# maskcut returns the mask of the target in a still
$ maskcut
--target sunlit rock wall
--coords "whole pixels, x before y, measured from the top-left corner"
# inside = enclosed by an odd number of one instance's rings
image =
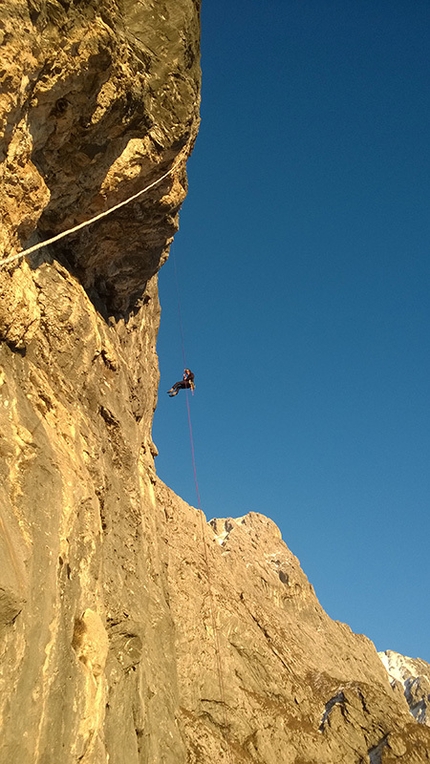
[[[0,259],[77,224],[127,198],[175,167],[171,175],[142,198],[106,219],[25,260],[0,270],[0,761],[5,764],[89,762],[185,762],[185,746],[177,721],[178,699],[172,618],[168,604],[165,564],[153,493],[155,447],[150,434],[157,393],[158,369],[155,347],[159,316],[156,276],[177,227],[177,214],[186,192],[185,161],[192,148],[199,124],[199,7],[193,0],[122,2],[73,2],[5,0],[0,11],[1,62],[0,131],[1,214]]]
[[[209,529],[201,516],[157,482],[158,501],[166,513],[166,545],[169,550],[169,580],[170,604],[176,627],[176,643],[181,721],[186,731],[189,761],[258,764],[391,764],[398,762],[413,764],[430,761],[430,730],[413,719],[403,694],[392,688],[387,674],[370,639],[353,633],[347,625],[331,620],[322,609],[298,561],[282,541],[278,528],[267,517],[253,512],[239,519],[213,520]]]

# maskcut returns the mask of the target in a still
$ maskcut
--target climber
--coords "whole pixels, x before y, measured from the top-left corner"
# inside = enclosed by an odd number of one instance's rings
[[[172,397],[178,394],[179,389],[191,389],[193,392],[195,388],[194,379],[194,374],[191,370],[186,368],[183,374],[182,380],[175,383],[168,392],[168,396]]]

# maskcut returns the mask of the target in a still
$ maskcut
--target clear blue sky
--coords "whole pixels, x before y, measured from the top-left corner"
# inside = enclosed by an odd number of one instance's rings
[[[390,649],[430,661],[429,563],[430,497],[430,311],[429,307],[430,175],[430,2],[420,0],[204,0],[202,20],[203,99],[201,132],[189,168],[189,194],[181,214],[181,227],[173,248],[177,264],[187,363],[196,374],[197,389],[191,404],[198,478],[203,508],[208,518],[263,512],[277,523],[289,548],[296,554],[328,614],[370,637],[379,649]],[[160,272],[162,320],[158,346],[162,379],[153,435],[160,452],[157,462],[159,475],[190,504],[196,504],[184,392],[171,400],[165,393],[183,370],[173,259]]]

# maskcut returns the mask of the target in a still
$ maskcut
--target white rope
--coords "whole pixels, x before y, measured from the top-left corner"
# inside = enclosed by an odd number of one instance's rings
[[[13,262],[53,243],[99,220],[133,201],[161,182],[177,168],[183,158],[182,156],[167,172],[140,191],[131,196],[125,200],[87,220],[51,238],[38,243],[25,250],[7,258],[0,260],[0,267]]]

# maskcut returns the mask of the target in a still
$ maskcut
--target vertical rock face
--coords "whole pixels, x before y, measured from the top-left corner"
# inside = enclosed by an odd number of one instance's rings
[[[2,3],[0,26],[2,49],[0,113],[1,209],[0,258],[8,257],[36,240],[66,229],[132,195],[175,166],[168,178],[134,203],[27,261],[0,270],[0,720],[0,762],[21,764],[83,762],[185,762],[186,749],[177,720],[178,698],[172,617],[168,604],[164,548],[154,496],[154,447],[150,434],[159,378],[155,346],[159,316],[156,277],[177,226],[177,213],[186,191],[185,161],[194,141],[199,121],[199,7],[195,0],[58,2],[54,0],[7,0]]]
[[[411,717],[403,694],[392,689],[372,643],[325,615],[297,561],[284,544],[274,524],[259,514],[207,524],[202,514],[180,500],[156,478],[151,428],[159,378],[155,346],[159,315],[156,276],[177,227],[177,214],[186,191],[185,163],[199,126],[198,0],[3,0],[0,24],[1,49],[0,142],[1,201],[0,260],[125,200],[172,168],[164,181],[132,204],[31,257],[0,270],[0,764],[173,764],[223,762],[227,764],[408,763],[430,761],[430,731]]]
[[[199,46],[198,3],[193,0],[179,0],[175,2],[93,0],[89,2],[66,0],[4,0],[0,24],[2,54],[0,115],[2,186],[0,251],[10,254],[32,236],[35,229],[45,238],[84,220],[143,188],[147,182],[159,177],[182,154],[185,159],[195,138],[198,121],[199,79]],[[69,237],[55,253],[64,260],[87,291],[103,303],[109,312],[120,314],[135,307],[145,284],[158,269],[177,226],[175,217],[185,194],[184,162],[179,170],[154,190],[143,205],[139,202],[77,235]],[[11,286],[7,279],[3,289],[2,321],[4,337],[16,344],[30,338],[38,322],[35,289],[22,276]],[[7,317],[8,305],[23,307],[22,290],[26,289],[27,326],[21,339],[17,327],[11,327]]]

